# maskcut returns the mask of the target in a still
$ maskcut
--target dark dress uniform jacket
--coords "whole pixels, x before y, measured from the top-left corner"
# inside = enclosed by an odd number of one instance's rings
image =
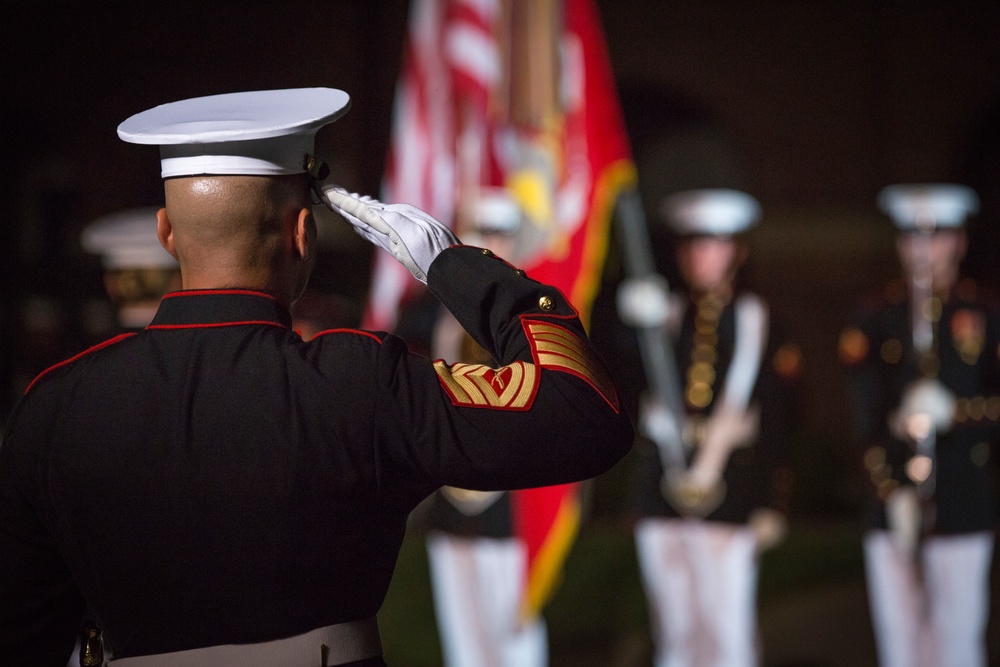
[[[798,348],[775,334],[774,324],[769,324],[757,378],[750,399],[750,405],[759,406],[760,416],[758,436],[751,445],[733,449],[721,476],[726,485],[726,494],[721,504],[704,518],[709,521],[743,524],[754,509],[765,507],[787,512],[793,473],[792,466],[791,436],[797,415],[795,395],[800,370]],[[652,441],[642,440],[636,461],[633,500],[637,517],[675,517],[682,516],[663,496],[660,483],[664,473],[658,451]],[[737,331],[735,297],[722,308],[712,338],[715,342],[714,378],[711,384],[712,399],[700,408],[686,404],[688,415],[696,420],[710,416],[723,387],[734,355]],[[674,347],[676,366],[682,384],[692,364],[692,351],[695,345],[697,310],[696,303],[689,299]]]
[[[949,432],[936,436],[935,532],[959,533],[994,529],[996,499],[993,443],[997,440],[1000,410],[1000,310],[980,296],[973,281],[963,280],[944,304],[934,328],[937,369],[929,372],[957,396],[955,421]],[[911,483],[905,473],[905,463],[915,453],[912,445],[891,436],[887,423],[890,413],[898,407],[906,386],[922,376],[912,342],[909,305],[905,286],[898,280],[880,294],[868,296],[852,316],[850,324],[840,335],[840,357],[846,368],[854,434],[862,451],[871,487],[868,521],[871,528],[885,528],[884,502],[894,488]]]
[[[0,450],[0,655],[11,665],[63,665],[69,655],[86,601],[94,609],[116,658],[224,644],[266,641],[376,614],[386,593],[409,512],[432,491],[445,484],[467,488],[506,489],[562,483],[602,474],[629,450],[633,429],[572,308],[556,289],[530,280],[507,263],[476,248],[457,246],[440,253],[429,271],[429,287],[504,367],[446,366],[409,353],[401,339],[389,334],[336,329],[305,343],[290,327],[290,314],[265,294],[236,290],[178,292],[167,296],[149,329],[105,343],[42,374],[29,389],[10,418]]]

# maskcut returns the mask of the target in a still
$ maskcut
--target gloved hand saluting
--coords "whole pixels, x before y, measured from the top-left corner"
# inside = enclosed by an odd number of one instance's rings
[[[344,217],[352,226],[357,233],[375,245],[386,249],[421,282],[427,283],[427,272],[432,262],[441,251],[460,242],[450,229],[420,209],[407,204],[386,204],[367,196],[361,196],[327,183],[319,183],[314,187],[319,197],[334,212]]]

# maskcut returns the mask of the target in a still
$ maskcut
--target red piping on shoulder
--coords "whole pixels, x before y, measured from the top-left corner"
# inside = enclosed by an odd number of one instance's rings
[[[383,341],[379,337],[372,333],[367,331],[348,328],[336,328],[334,329],[324,330],[317,333],[313,336],[313,341],[320,336],[337,333],[350,333],[369,337],[381,344]]]
[[[127,332],[93,346],[83,351],[72,357],[51,366],[37,375],[28,386],[24,393],[27,394],[38,381],[41,377],[58,368],[73,362],[93,352],[135,335],[135,332]]]
[[[163,298],[168,298],[189,296],[212,295],[249,295],[263,297],[276,302],[276,298],[272,295],[254,290],[240,289],[207,289],[203,290],[185,290],[167,293]]]
[[[166,330],[187,329],[214,328],[247,325],[268,325],[283,328],[287,328],[284,324],[268,320],[252,320],[248,321],[218,322],[212,323],[190,324],[162,325],[148,325],[145,330]]]

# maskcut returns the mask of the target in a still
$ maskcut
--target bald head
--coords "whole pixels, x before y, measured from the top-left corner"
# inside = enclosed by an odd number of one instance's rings
[[[202,176],[167,179],[164,184],[166,203],[160,234],[164,244],[179,260],[186,287],[194,287],[192,280],[198,283],[197,287],[239,287],[256,288],[284,279],[282,275],[298,260],[307,258],[315,231],[311,211],[310,185],[307,175],[295,176]]]

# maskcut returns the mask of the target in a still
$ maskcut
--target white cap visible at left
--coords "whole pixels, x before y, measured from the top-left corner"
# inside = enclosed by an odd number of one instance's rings
[[[726,236],[741,233],[755,225],[760,218],[761,208],[757,200],[748,194],[737,190],[716,188],[691,190],[674,193],[664,198],[661,204],[661,212],[675,233],[683,235],[697,235]]]
[[[107,270],[138,269],[173,269],[178,267],[178,262],[161,245],[157,236],[157,207],[150,207],[124,210],[98,218],[86,226],[81,235],[81,244],[86,252],[100,256],[103,267]]]
[[[315,136],[318,130],[347,112],[351,100],[345,92],[330,88],[301,88],[230,93],[195,98],[164,104],[131,116],[118,126],[118,136],[129,143],[160,146],[162,178],[202,175],[290,175],[313,171]]]
[[[876,198],[879,208],[892,219],[897,228],[903,231],[950,229],[961,227],[968,216],[978,212],[979,198],[975,191],[965,185],[949,184],[897,184],[888,186],[881,190]]]

